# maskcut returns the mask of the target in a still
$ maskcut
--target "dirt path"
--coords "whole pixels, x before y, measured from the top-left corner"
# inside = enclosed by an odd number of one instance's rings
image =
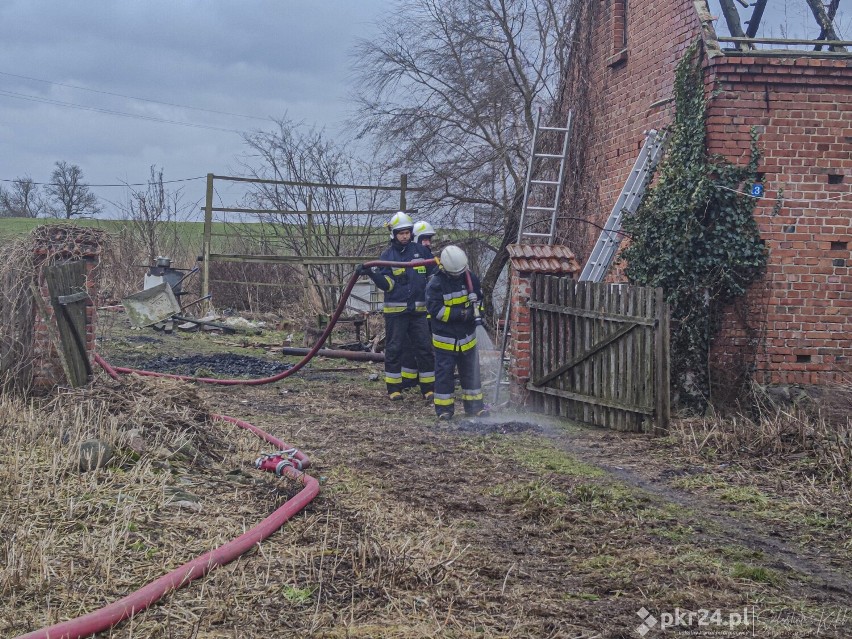
[[[265,415],[284,415],[293,438],[303,442],[333,491],[336,474],[343,468],[377,491],[375,507],[420,513],[423,525],[443,531],[447,544],[461,550],[447,570],[457,582],[457,591],[446,601],[427,598],[437,617],[453,618],[460,636],[476,636],[477,617],[490,609],[493,636],[635,637],[641,607],[658,614],[673,609],[732,611],[755,605],[761,636],[845,636],[852,598],[849,571],[836,567],[848,561],[841,550],[830,556],[809,552],[785,538],[785,531],[751,520],[746,508],[672,486],[679,476],[703,471],[683,466],[683,459],[667,459],[648,438],[568,427],[529,415],[500,414],[486,421],[458,419],[449,425],[438,424],[416,396],[401,406],[388,405],[378,384],[364,384],[364,375],[339,375],[337,380],[311,380],[309,373],[304,380],[278,389],[257,389],[234,398],[219,391],[213,401],[234,410],[247,410],[263,421]],[[314,508],[327,514],[348,505],[322,499]],[[416,536],[418,526],[409,522],[397,533]]]
[[[636,615],[644,608],[659,622],[679,610],[754,615],[749,626],[697,626],[697,617],[679,631],[713,630],[716,637],[747,634],[762,637],[847,637],[852,619],[852,570],[848,501],[788,483],[790,476],[759,473],[694,459],[661,440],[574,427],[535,415],[504,413],[484,421],[459,419],[443,425],[415,394],[402,403],[388,404],[380,382],[368,380],[380,366],[335,372],[338,362],[318,360],[294,377],[270,386],[202,389],[212,410],[248,420],[304,450],[313,460],[312,474],[321,479],[323,491],[309,508],[255,555],[221,571],[204,583],[204,597],[235,601],[213,621],[204,617],[198,591],[177,592],[163,609],[148,614],[139,627],[183,629],[198,637],[268,636],[286,617],[288,630],[315,637],[639,637],[637,630],[644,625],[650,637],[679,633]],[[261,584],[245,575],[266,575]]]
[[[737,510],[728,503],[699,494],[673,488],[671,480],[700,471],[699,467],[680,468],[666,462],[665,458],[654,454],[653,442],[644,436],[633,436],[592,429],[560,427],[543,418],[533,422],[531,428],[549,439],[557,447],[585,462],[597,466],[619,481],[688,510],[690,514],[688,522],[703,541],[715,544],[732,541],[765,554],[772,568],[804,575],[814,586],[824,588],[828,597],[847,605],[852,601],[852,579],[849,572],[850,564],[841,558],[784,541],[790,531],[780,527],[771,527],[749,520],[747,516],[737,516]],[[508,414],[506,419],[521,418]]]

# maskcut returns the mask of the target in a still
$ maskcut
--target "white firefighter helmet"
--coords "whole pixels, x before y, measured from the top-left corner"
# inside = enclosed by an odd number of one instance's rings
[[[451,244],[443,249],[440,256],[440,267],[447,273],[452,276],[459,276],[467,270],[468,266],[468,259],[464,251],[460,248]]]
[[[419,221],[414,223],[413,230],[413,237],[415,242],[419,242],[422,235],[425,236],[431,237],[435,235],[435,230],[431,224],[427,221]]]
[[[414,226],[413,220],[409,215],[402,211],[399,211],[392,216],[386,226],[390,229],[391,239],[394,239],[397,233],[404,230],[412,231]]]

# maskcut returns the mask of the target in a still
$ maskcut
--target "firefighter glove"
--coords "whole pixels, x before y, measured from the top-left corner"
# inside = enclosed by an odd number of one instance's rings
[[[366,275],[378,286],[386,286],[387,283],[385,279],[378,271],[377,267],[372,267],[366,271]]]

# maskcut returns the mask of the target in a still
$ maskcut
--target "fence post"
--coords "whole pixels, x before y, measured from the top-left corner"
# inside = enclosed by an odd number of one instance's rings
[[[203,234],[203,241],[201,279],[201,296],[204,297],[209,294],[209,269],[211,248],[212,226],[213,190],[213,183],[214,175],[208,172],[206,184],[205,212]],[[204,302],[204,307],[209,310],[211,305],[209,300]]]
[[[312,193],[308,193],[307,197],[306,210],[308,213],[306,217],[306,222],[305,235],[306,245],[305,256],[309,258],[312,254],[313,230],[312,197]],[[312,284],[310,277],[310,265],[304,264],[305,278],[305,289],[304,294],[306,300],[310,298]],[[323,303],[322,295],[320,290],[320,301]]]
[[[655,350],[655,416],[654,433],[660,435],[668,435],[670,416],[670,344],[669,309],[664,297],[662,288],[656,288],[655,293],[655,317],[656,321]]]
[[[400,179],[400,210],[405,211],[407,207],[406,193],[407,189],[407,174],[401,174]]]

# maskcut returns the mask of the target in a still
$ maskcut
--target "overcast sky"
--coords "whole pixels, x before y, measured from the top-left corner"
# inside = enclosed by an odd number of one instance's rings
[[[93,0],[70,2],[53,0],[0,0],[0,180],[28,176],[39,182],[47,182],[57,159],[81,166],[88,183],[145,182],[150,164],[164,168],[166,181],[234,171],[235,157],[246,149],[238,132],[272,128],[269,119],[285,116],[324,128],[331,134],[344,135],[343,122],[350,112],[346,99],[351,89],[351,50],[358,37],[369,37],[391,3],[387,0]],[[813,21],[803,0],[769,0],[763,35],[801,35]],[[186,183],[186,195],[193,201],[203,196],[203,181]],[[98,187],[98,196],[120,201],[120,190]],[[711,0],[711,9],[719,16],[718,0]],[[137,117],[108,114],[101,111],[113,111]],[[739,8],[745,19],[751,11]],[[725,33],[723,19],[716,26]],[[170,120],[178,124],[143,119]]]
[[[0,180],[27,175],[40,182],[48,181],[56,160],[80,165],[89,184],[145,181],[152,163],[165,169],[165,180],[200,176],[210,172],[228,175],[236,155],[245,150],[239,131],[272,129],[269,118],[285,116],[338,131],[348,113],[345,102],[349,88],[350,51],[358,36],[369,36],[387,0],[87,0],[73,3],[56,0],[0,0]],[[102,113],[37,101],[47,100],[208,127],[196,128]],[[81,90],[76,87],[235,114],[226,115]],[[99,195],[116,197],[115,190],[96,189]],[[203,191],[202,181],[191,189]]]

